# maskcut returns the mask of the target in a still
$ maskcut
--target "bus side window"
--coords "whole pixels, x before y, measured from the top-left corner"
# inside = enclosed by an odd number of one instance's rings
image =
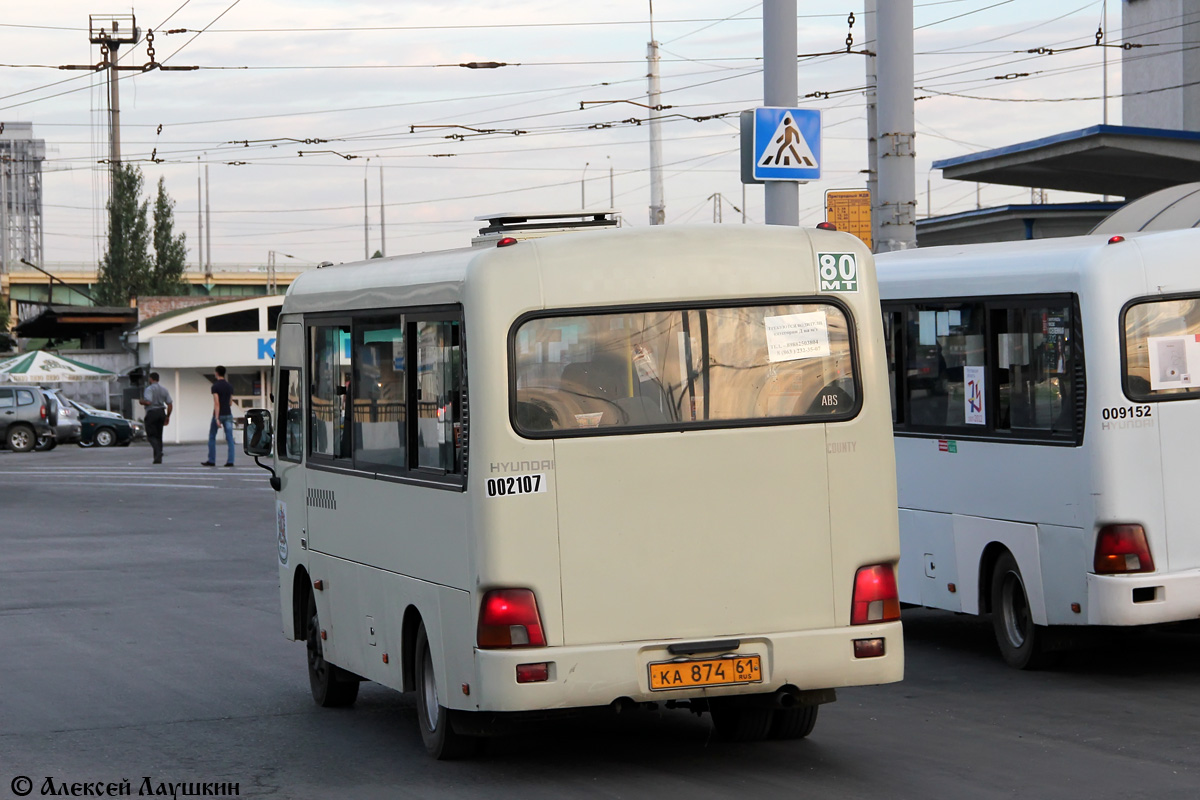
[[[279,383],[281,391],[277,401],[277,423],[280,429],[277,433],[278,455],[285,460],[296,462],[301,460],[304,447],[304,432],[301,396],[300,370],[295,368],[286,368],[281,370]]]
[[[348,354],[349,328],[343,325],[310,327],[311,336],[309,373],[311,382],[310,392],[311,448],[314,455],[342,458],[349,452],[343,441],[349,432],[346,428],[347,407],[349,400],[346,390],[350,375]]]
[[[417,392],[416,435],[417,467],[438,469],[448,473],[460,473],[461,425],[461,375],[462,366],[459,322],[455,320],[418,320],[414,326],[417,352],[416,375]]]

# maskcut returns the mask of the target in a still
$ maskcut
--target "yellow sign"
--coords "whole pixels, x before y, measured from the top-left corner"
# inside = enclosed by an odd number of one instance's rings
[[[869,190],[829,190],[825,192],[826,220],[835,225],[838,230],[847,232],[858,237],[870,250],[873,246],[871,232],[871,202]]]

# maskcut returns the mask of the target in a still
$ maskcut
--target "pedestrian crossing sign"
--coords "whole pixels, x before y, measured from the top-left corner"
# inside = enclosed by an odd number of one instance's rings
[[[819,109],[799,109],[776,107],[759,107],[754,111],[753,158],[753,177],[758,180],[787,180],[804,182],[821,179],[821,113]]]

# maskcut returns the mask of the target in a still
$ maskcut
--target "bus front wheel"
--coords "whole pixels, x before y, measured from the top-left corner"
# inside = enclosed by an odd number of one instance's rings
[[[359,679],[354,675],[324,660],[321,639],[321,632],[315,598],[310,591],[308,599],[306,640],[309,680],[313,699],[320,706],[329,708],[351,706],[356,700],[359,690]]]
[[[1011,666],[1018,669],[1037,669],[1049,666],[1054,656],[1046,650],[1048,629],[1034,624],[1023,579],[1015,558],[1006,551],[997,561],[993,570],[991,586],[991,608],[994,633],[1003,658]]]
[[[417,710],[418,723],[424,745],[429,754],[440,761],[465,757],[478,753],[483,743],[483,739],[462,734],[455,731],[451,719],[453,712],[442,705],[427,634],[423,622],[417,632],[414,651]]]

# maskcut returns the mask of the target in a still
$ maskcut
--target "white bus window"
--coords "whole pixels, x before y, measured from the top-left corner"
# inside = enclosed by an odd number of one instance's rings
[[[1165,398],[1200,396],[1200,298],[1176,298],[1138,303],[1127,308],[1124,316],[1125,392],[1130,399],[1142,402]]]
[[[460,390],[461,361],[459,322],[450,320],[432,321],[422,320],[415,323],[417,384],[417,466],[442,470],[447,473],[458,473],[460,460],[461,403]]]
[[[406,341],[402,317],[397,316],[390,320],[356,322],[353,352],[354,374],[353,422],[356,462],[379,466],[401,468],[407,467],[406,402]]]
[[[1071,321],[1070,308],[1064,305],[995,309],[992,318],[996,364],[995,376],[997,399],[996,428],[1002,430],[1066,433],[1072,430],[1071,372],[1070,341]]]
[[[909,424],[938,427],[967,425],[967,367],[983,367],[985,363],[983,305],[976,303],[953,303],[934,305],[919,304],[909,310],[905,343],[906,359],[906,394],[904,406]]]
[[[277,417],[282,421],[283,435],[279,437],[280,457],[291,462],[300,462],[304,451],[304,437],[303,414],[301,395],[301,373],[299,369],[281,369],[280,374],[281,395]]]
[[[847,418],[857,410],[857,395],[847,315],[838,307],[824,302],[684,310],[653,310],[530,319],[519,326],[513,335],[515,400],[512,416],[517,430],[527,434],[575,433],[584,435],[595,429],[688,427],[769,420]]]
[[[350,458],[350,438],[347,434],[347,395],[350,379],[349,327],[345,325],[315,325],[310,330],[310,389],[311,451],[314,455],[341,458]]]

